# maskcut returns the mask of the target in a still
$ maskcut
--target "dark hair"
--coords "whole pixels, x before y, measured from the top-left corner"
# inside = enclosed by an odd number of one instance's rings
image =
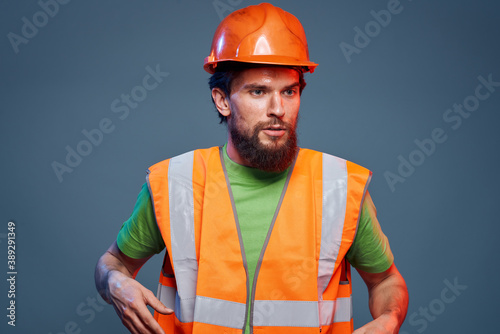
[[[238,76],[242,71],[251,68],[255,68],[267,66],[281,66],[279,65],[270,65],[256,64],[233,62],[223,62],[218,65],[215,72],[209,79],[209,87],[211,91],[215,88],[220,88],[229,99],[231,91],[231,87],[232,83]],[[306,85],[302,68],[298,67],[290,67],[296,70],[299,74],[299,94],[301,94]],[[219,123],[227,123],[227,117],[218,112],[213,96],[211,101],[214,103],[215,109],[219,117],[220,121]]]

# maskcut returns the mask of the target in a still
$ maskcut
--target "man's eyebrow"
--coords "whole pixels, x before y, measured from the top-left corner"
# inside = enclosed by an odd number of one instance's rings
[[[300,85],[300,83],[298,82],[296,82],[290,85],[286,86],[284,90],[287,90],[301,86]]]

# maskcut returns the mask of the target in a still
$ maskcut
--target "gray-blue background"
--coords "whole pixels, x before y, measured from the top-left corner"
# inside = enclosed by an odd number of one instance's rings
[[[17,236],[16,327],[7,326],[8,287],[4,278],[0,286],[0,332],[18,333],[126,333],[112,307],[91,303],[97,294],[92,277],[98,256],[112,243],[123,221],[129,217],[149,165],[191,149],[224,144],[225,132],[212,107],[206,82],[209,75],[202,70],[203,58],[208,55],[213,32],[226,12],[218,12],[215,5],[232,11],[260,1],[228,0],[73,1],[48,8],[53,17],[41,14],[42,5],[34,0],[0,2],[1,147],[0,238],[2,278],[7,276],[7,221],[15,220]],[[301,146],[328,152],[364,165],[375,173],[370,188],[384,232],[389,237],[396,262],[409,287],[410,305],[402,333],[468,333],[497,331],[499,257],[497,208],[500,87],[478,90],[485,100],[473,100],[479,76],[500,82],[500,54],[499,39],[500,5],[495,1],[460,1],[402,0],[390,22],[378,30],[371,12],[387,9],[389,0],[363,1],[280,1],[273,2],[301,19],[308,36],[311,59],[320,64],[315,74],[305,76],[309,84],[302,97],[299,137]],[[95,129],[106,117],[112,124],[112,129],[60,182],[52,166],[55,161],[66,165],[66,145],[74,149],[85,137],[81,131]],[[111,104],[123,94],[138,93],[148,67],[170,73],[128,114],[113,111]],[[370,319],[365,288],[358,276],[354,283],[354,308],[356,328]],[[155,291],[162,257],[156,255],[137,276],[144,285]],[[364,30],[367,23],[372,38],[347,59],[340,48],[342,42],[355,46],[356,27]],[[445,140],[426,155],[418,154],[415,141],[430,138],[435,128],[441,128]],[[387,171],[398,175],[399,155],[418,164],[391,188],[385,177]],[[464,119],[445,122],[447,109],[466,100],[473,111]],[[38,20],[37,32],[25,30],[29,37],[15,48],[9,39],[15,34],[23,38],[23,16],[29,23]],[[445,290],[448,281],[462,286],[460,291]]]

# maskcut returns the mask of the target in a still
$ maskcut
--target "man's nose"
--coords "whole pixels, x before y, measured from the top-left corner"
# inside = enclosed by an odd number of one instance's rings
[[[269,104],[268,112],[268,116],[274,116],[279,118],[283,117],[285,113],[284,102],[280,92],[276,92],[272,94]]]

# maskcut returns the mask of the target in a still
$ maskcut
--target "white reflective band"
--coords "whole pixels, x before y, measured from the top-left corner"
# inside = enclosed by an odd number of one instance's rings
[[[242,329],[244,325],[246,309],[246,304],[201,296],[197,296],[194,317],[196,322],[221,326],[238,329]]]
[[[182,322],[192,322],[194,318],[194,304],[196,293],[198,267],[196,255],[194,228],[194,204],[192,180],[194,153],[195,152],[191,151],[171,159],[169,163],[168,177],[169,202],[171,237],[172,257],[177,286],[177,291],[175,307],[176,317]]]
[[[295,327],[319,327],[318,304],[316,301],[265,300],[255,300],[253,315],[253,326],[272,326]]]
[[[350,296],[345,298],[338,298],[334,301],[320,301],[319,303],[320,317],[321,321],[320,325],[324,326],[339,322],[349,322],[352,318],[352,301]]]
[[[185,323],[194,321],[195,298],[185,298],[181,299],[177,290],[175,297],[175,306],[174,311],[176,316],[179,321]]]
[[[345,160],[327,154],[323,154],[323,192],[322,215],[321,246],[318,267],[318,295],[320,302],[322,299],[322,295],[331,279],[334,269],[342,239],[345,215],[346,211],[347,191],[347,168]]]
[[[174,310],[175,307],[176,289],[172,287],[161,285],[163,284],[159,283],[158,288],[157,294],[157,298],[168,308]]]

